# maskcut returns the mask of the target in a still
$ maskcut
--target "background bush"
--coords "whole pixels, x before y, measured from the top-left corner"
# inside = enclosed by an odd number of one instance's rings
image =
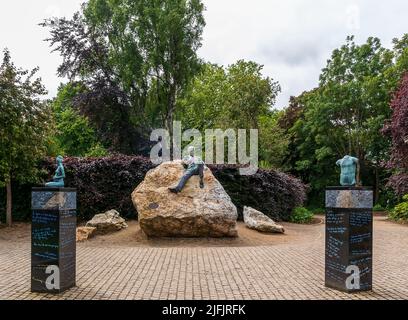
[[[288,221],[294,208],[303,204],[306,199],[306,186],[298,179],[294,177],[275,170],[269,170],[259,169],[257,174],[250,176],[241,176],[237,166],[225,165],[217,165],[215,166],[209,166],[215,176],[223,186],[238,209],[240,219],[242,219],[242,211],[244,206],[252,207],[262,212],[277,221]]]
[[[391,211],[389,216],[392,220],[397,221],[408,221],[408,194],[403,197],[404,202],[401,203],[394,208],[395,209]]]
[[[68,187],[77,187],[78,215],[79,220],[90,219],[94,215],[110,209],[115,209],[119,211],[123,217],[128,218],[135,217],[135,212],[130,197],[131,193],[138,184],[143,181],[145,175],[153,166],[149,159],[141,157],[135,157],[119,155],[101,158],[65,158],[64,163],[66,174],[65,185]],[[13,185],[13,215],[16,221],[25,221],[31,218],[30,206],[31,192],[32,185]],[[45,171],[42,177],[43,181],[51,180],[55,169],[55,162],[54,158],[48,158],[39,165]],[[0,195],[0,210],[3,215],[5,202],[4,195],[4,191]]]
[[[137,218],[137,213],[131,201],[131,193],[143,180],[147,172],[155,167],[147,157],[116,155],[102,158],[65,158],[64,164],[66,169],[66,187],[77,187],[78,197],[78,219],[83,220],[90,219],[96,214],[111,209],[117,209],[124,218]],[[294,208],[302,205],[306,197],[305,187],[300,180],[280,172],[271,170],[261,170],[254,176],[241,176],[237,166],[221,166],[215,165],[209,167],[225,189],[238,209],[241,220],[243,206],[249,206],[261,211],[278,221],[288,221]],[[32,185],[13,185],[13,216],[16,221],[28,221],[31,217],[30,202]],[[55,170],[54,158],[48,158],[39,165],[43,171],[42,181],[50,180]],[[3,189],[0,193],[0,205],[1,219],[4,220],[5,195]]]
[[[296,207],[293,211],[293,213],[290,218],[290,222],[294,223],[303,224],[310,223],[312,220],[314,216],[313,212],[312,212],[307,209],[303,207]]]
[[[374,212],[382,212],[386,211],[386,208],[382,207],[382,205],[380,204],[378,204],[374,206],[373,209]]]

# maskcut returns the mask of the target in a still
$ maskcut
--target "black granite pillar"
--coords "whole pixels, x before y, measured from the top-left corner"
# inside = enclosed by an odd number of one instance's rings
[[[348,292],[368,291],[372,289],[372,264],[373,214],[372,210],[373,206],[373,192],[371,188],[357,187],[330,187],[326,189],[326,239],[325,262],[325,282],[327,287],[333,288],[341,291]]]
[[[70,288],[75,286],[76,272],[76,189],[68,188],[32,188],[32,238],[31,261],[31,292],[54,293],[60,293]]]

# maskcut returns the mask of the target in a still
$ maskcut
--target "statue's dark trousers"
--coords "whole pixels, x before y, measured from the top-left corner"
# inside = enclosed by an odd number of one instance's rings
[[[181,179],[180,179],[179,183],[176,188],[172,189],[176,192],[179,193],[183,189],[185,185],[192,176],[198,175],[200,178],[200,188],[204,187],[203,177],[204,179],[204,164],[199,164],[191,168],[187,169],[185,173]]]

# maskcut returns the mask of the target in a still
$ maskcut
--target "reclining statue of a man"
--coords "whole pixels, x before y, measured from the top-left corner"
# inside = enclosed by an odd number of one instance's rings
[[[183,160],[183,164],[186,170],[183,176],[180,180],[177,186],[168,189],[173,193],[180,193],[184,187],[187,182],[192,176],[197,175],[200,177],[200,188],[203,189],[204,187],[204,163],[199,157],[195,156],[195,149],[192,145],[188,149],[188,154]]]

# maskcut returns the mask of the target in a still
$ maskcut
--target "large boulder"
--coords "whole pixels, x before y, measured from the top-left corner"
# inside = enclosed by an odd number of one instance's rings
[[[243,214],[245,223],[248,228],[256,230],[261,232],[272,233],[284,233],[284,227],[275,223],[272,219],[262,213],[261,212],[249,207],[244,207]]]
[[[96,228],[96,234],[105,234],[118,231],[128,227],[127,223],[125,221],[116,210],[110,210],[104,213],[95,215],[92,219],[86,223],[86,227],[92,227]]]
[[[204,189],[199,189],[199,176],[192,176],[180,194],[171,193],[168,188],[176,185],[184,173],[184,169],[181,161],[173,161],[164,163],[148,172],[143,182],[132,192],[132,200],[138,212],[140,226],[147,236],[154,237],[237,237],[236,223],[238,215],[236,208],[222,186],[206,166],[204,173]]]

